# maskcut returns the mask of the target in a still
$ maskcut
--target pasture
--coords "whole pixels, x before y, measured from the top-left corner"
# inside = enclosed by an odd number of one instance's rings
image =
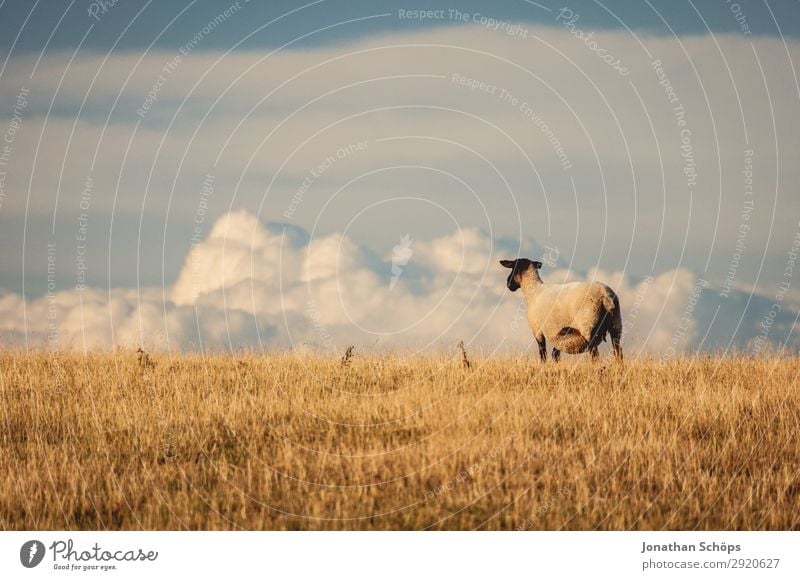
[[[618,366],[606,354],[598,365],[583,358],[541,365],[537,357],[470,357],[468,367],[459,352],[407,357],[360,354],[347,359],[310,354],[149,355],[125,350],[106,353],[29,353],[7,350],[0,354],[0,525],[4,529],[298,529],[507,530],[800,529],[800,396],[797,358],[691,358],[666,361],[639,359]]]

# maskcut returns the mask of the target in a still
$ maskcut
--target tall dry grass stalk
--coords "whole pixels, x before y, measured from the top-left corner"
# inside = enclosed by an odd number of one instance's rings
[[[526,358],[475,358],[467,370],[459,355],[408,358],[358,355],[343,365],[340,358],[291,354],[260,355],[167,356],[120,351],[108,354],[6,352],[0,355],[0,526],[5,529],[669,529],[800,529],[800,399],[797,358],[710,358],[594,365],[584,360],[573,365],[542,364]]]

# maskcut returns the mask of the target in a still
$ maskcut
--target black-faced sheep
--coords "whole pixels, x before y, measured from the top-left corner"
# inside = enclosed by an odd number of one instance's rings
[[[542,281],[538,271],[542,266],[541,262],[521,258],[514,260],[500,260],[501,265],[511,270],[507,280],[507,286],[512,292],[522,288],[527,310],[527,319],[538,345],[541,360],[546,360],[546,341],[554,346],[552,353],[554,360],[559,361],[561,351],[573,354],[589,351],[593,359],[598,357],[598,346],[610,333],[614,354],[620,362],[623,357],[621,348],[622,320],[618,297],[613,290],[604,284],[597,282],[587,283],[547,284]]]

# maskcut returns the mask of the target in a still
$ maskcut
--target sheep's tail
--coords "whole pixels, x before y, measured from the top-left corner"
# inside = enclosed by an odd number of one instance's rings
[[[602,302],[605,309],[607,313],[614,314],[619,308],[619,302],[617,296],[613,295],[609,292],[604,292],[602,298]]]
[[[620,335],[622,330],[621,321],[621,314],[618,297],[609,289],[602,293],[601,301],[603,313],[601,312],[596,326],[593,330],[591,344],[596,345],[600,342],[605,342],[607,333],[611,333],[612,337]]]
[[[608,292],[604,297],[604,305],[606,309],[612,316],[612,323],[611,328],[612,332],[615,332],[620,335],[622,331],[622,314],[618,296],[612,292]]]

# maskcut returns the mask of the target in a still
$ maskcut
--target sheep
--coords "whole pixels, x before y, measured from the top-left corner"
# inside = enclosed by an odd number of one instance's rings
[[[511,270],[507,280],[507,288],[513,292],[522,288],[527,310],[528,323],[538,344],[541,361],[546,361],[546,342],[553,344],[552,354],[554,361],[558,362],[562,350],[572,355],[589,351],[593,360],[598,358],[598,345],[606,339],[606,333],[611,335],[613,350],[617,360],[621,362],[623,358],[621,346],[622,324],[621,311],[618,297],[610,287],[598,282],[587,283],[545,284],[538,273],[543,263],[523,258],[512,260],[501,260],[499,264]]]

